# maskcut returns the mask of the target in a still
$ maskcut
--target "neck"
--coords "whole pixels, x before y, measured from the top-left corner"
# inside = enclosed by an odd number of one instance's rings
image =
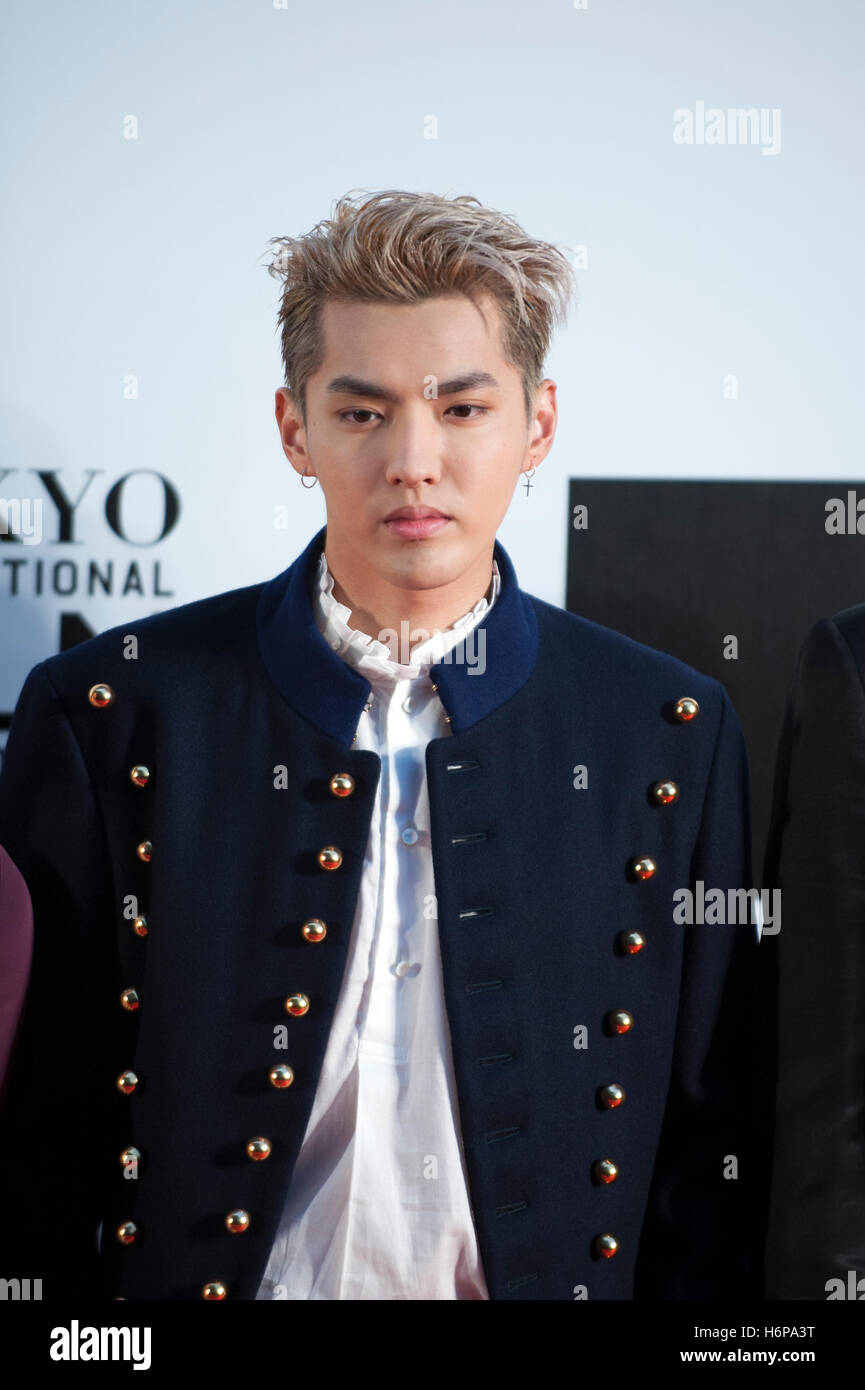
[[[341,563],[339,556],[333,557],[329,543],[325,548],[326,563],[333,578],[333,594],[336,599],[350,609],[349,627],[393,646],[393,638],[382,634],[395,633],[399,642],[403,643],[402,633],[408,632],[410,652],[438,630],[444,632],[474,607],[479,600],[488,594],[492,583],[492,549],[456,579],[439,586],[419,588],[392,582],[366,566],[348,568]]]

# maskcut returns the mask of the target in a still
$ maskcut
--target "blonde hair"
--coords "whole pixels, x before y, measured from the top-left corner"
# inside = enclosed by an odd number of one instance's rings
[[[535,390],[543,379],[544,362],[555,322],[564,323],[577,284],[569,260],[556,245],[530,238],[512,216],[484,207],[473,195],[445,196],[390,189],[367,195],[370,190],[353,190],[335,202],[332,215],[301,237],[273,237],[269,243],[276,248],[267,271],[283,281],[278,320],[286,385],[306,422],[306,382],[323,361],[322,307],[327,299],[412,305],[434,296],[465,294],[476,304],[478,297],[489,292],[501,308],[504,356],[522,375],[527,419],[532,415]]]

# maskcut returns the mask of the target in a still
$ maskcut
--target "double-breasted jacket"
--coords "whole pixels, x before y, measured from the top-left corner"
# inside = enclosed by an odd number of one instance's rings
[[[347,954],[381,760],[352,742],[370,685],[326,644],[314,622],[310,588],[325,530],[277,577],[119,626],[38,663],[27,676],[12,723],[0,785],[0,839],[26,878],[34,906],[34,967],[2,1121],[0,1172],[6,1212],[0,1239],[5,1276],[42,1277],[44,1298],[254,1299],[313,1102]],[[675,921],[674,892],[750,884],[747,760],[738,720],[722,685],[677,660],[525,593],[503,546],[495,545],[503,589],[485,621],[484,663],[468,661],[463,643],[431,672],[450,725],[426,750],[438,931],[471,1206],[491,1299],[522,1300],[738,1297],[749,1266],[746,979],[757,946],[753,926]]]

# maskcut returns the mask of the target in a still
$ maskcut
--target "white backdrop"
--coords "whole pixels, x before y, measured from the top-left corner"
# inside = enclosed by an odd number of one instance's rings
[[[5,0],[0,63],[3,345],[0,498],[43,502],[41,543],[0,542],[0,712],[11,710],[28,668],[59,648],[59,614],[76,612],[94,631],[281,571],[325,520],[320,489],[304,492],[282,454],[273,417],[273,394],[282,377],[275,323],[279,286],[264,270],[269,237],[309,230],[348,189],[398,187],[475,196],[518,217],[530,233],[575,250],[581,298],[547,363],[559,386],[560,433],[527,498],[519,487],[500,533],[526,590],[563,603],[570,476],[733,478],[858,477],[862,436],[863,8],[856,0],[761,0],[573,1],[447,0],[430,6],[387,0],[320,5],[243,0],[130,3]],[[752,108],[765,119],[750,135],[731,125],[722,144],[711,109]],[[164,496],[160,474],[180,497],[178,524],[159,542]],[[87,593],[88,566],[115,564],[111,596]],[[50,484],[79,504],[64,538]],[[119,538],[108,522],[105,498],[120,486]],[[680,143],[689,118],[704,126],[703,142]],[[289,529],[273,528],[274,505],[290,505]],[[133,561],[142,590],[122,592]]]

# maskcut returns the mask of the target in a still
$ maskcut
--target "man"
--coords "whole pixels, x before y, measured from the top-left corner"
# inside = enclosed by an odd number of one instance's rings
[[[814,625],[803,644],[789,694],[778,751],[772,825],[766,859],[765,882],[783,892],[784,927],[773,943],[779,968],[779,1033],[776,1135],[766,1260],[766,1293],[771,1299],[861,1299],[865,1293],[865,833],[865,605],[858,604]]]
[[[85,1288],[129,1299],[594,1299],[738,1297],[747,1273],[747,1155],[742,1120],[745,1039],[738,1013],[756,938],[749,927],[675,922],[673,894],[750,885],[747,764],[738,721],[722,686],[679,662],[525,594],[496,533],[521,474],[539,466],[555,438],[556,386],[542,371],[552,326],[572,287],[566,258],[475,200],[392,191],[346,200],[307,237],[282,239],[271,270],[284,279],[280,312],[285,380],[275,403],[282,445],[295,471],[325,493],[327,524],[276,578],[111,630],[33,668],[20,695],[0,787],[0,834],[34,894],[35,972],[7,1117],[3,1175],[21,1267],[43,1277],[46,1298]]]

